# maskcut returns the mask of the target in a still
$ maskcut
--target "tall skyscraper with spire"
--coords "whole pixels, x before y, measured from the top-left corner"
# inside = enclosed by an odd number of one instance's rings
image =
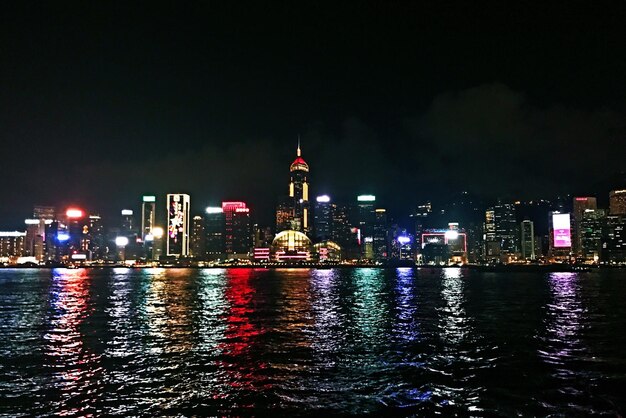
[[[297,156],[290,167],[290,173],[289,196],[293,201],[293,214],[292,229],[302,232],[309,235],[311,231],[309,193],[309,167],[301,155],[300,141],[298,138]]]

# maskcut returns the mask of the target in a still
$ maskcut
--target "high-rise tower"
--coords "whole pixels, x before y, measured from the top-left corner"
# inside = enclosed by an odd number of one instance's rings
[[[188,257],[189,253],[190,217],[190,196],[186,194],[167,194],[167,212],[168,226],[166,244],[166,256]]]
[[[302,232],[309,235],[311,231],[309,195],[309,167],[301,155],[300,143],[298,140],[297,156],[290,167],[291,178],[289,188],[289,197],[293,199],[293,216],[292,229]]]

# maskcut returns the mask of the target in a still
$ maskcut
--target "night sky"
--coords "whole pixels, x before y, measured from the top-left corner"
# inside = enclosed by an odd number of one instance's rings
[[[247,200],[261,223],[271,224],[276,197],[287,192],[289,169],[300,134],[304,158],[310,163],[313,193],[353,200],[357,193],[372,193],[393,213],[408,212],[413,205],[427,199],[444,199],[464,189],[487,198],[536,198],[568,193],[602,193],[626,168],[626,2],[461,2],[349,2],[340,6],[333,2],[256,2],[172,2],[170,7],[156,7],[154,3],[108,2],[52,3],[15,1],[0,5],[0,126],[2,197],[0,201],[0,229],[22,228],[35,203],[59,206],[78,204],[107,216],[117,216],[123,207],[138,209],[141,194],[158,194],[162,201],[166,192],[190,192],[194,212],[227,199]]]

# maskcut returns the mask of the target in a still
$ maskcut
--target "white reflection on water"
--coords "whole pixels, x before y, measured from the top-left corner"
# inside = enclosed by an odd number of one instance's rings
[[[418,323],[415,318],[418,308],[416,299],[414,294],[415,280],[415,270],[411,268],[398,268],[396,271],[397,278],[396,291],[396,301],[397,319],[393,322],[394,334],[398,340],[412,341],[419,337],[419,330]]]
[[[221,351],[219,348],[220,342],[224,339],[227,328],[224,318],[226,316],[229,306],[226,296],[226,288],[227,284],[226,271],[223,269],[205,269],[200,271],[198,282],[198,311],[199,317],[197,321],[198,333],[198,341],[196,350],[205,354],[218,355]]]
[[[443,285],[441,294],[445,304],[440,310],[441,323],[439,328],[441,337],[445,343],[452,345],[461,343],[468,335],[471,330],[465,310],[463,306],[465,302],[464,285],[460,268],[443,268],[442,286]]]
[[[313,342],[312,346],[316,353],[320,353],[320,357],[323,357],[326,365],[330,365],[334,364],[333,358],[324,357],[327,353],[339,352],[342,348],[346,333],[342,331],[343,320],[341,310],[341,301],[338,289],[339,284],[339,275],[337,270],[331,269],[318,269],[312,271],[311,283],[313,295],[312,298],[312,310],[315,320],[315,330],[313,333]]]
[[[89,313],[89,290],[90,278],[85,269],[70,270],[66,269],[54,269],[50,294],[50,303],[51,315],[49,319],[48,330],[44,335],[45,345],[45,352],[48,359],[47,366],[53,369],[53,385],[62,392],[57,407],[60,415],[80,415],[93,413],[95,399],[88,394],[98,392],[98,376],[102,371],[100,364],[101,356],[92,352],[84,345],[85,337],[80,328]]]
[[[124,357],[129,356],[133,352],[131,344],[137,340],[128,334],[132,327],[131,300],[131,283],[128,277],[128,269],[115,268],[113,276],[108,280],[109,290],[109,294],[108,307],[104,310],[110,317],[107,323],[110,332],[113,337],[107,341],[107,348],[105,353],[107,357]]]
[[[146,295],[144,310],[146,323],[148,328],[148,332],[152,340],[157,340],[150,344],[149,351],[153,354],[159,354],[163,352],[165,346],[159,342],[166,338],[165,331],[165,327],[167,320],[167,312],[166,301],[164,297],[164,289],[167,278],[166,277],[167,270],[161,268],[161,271],[151,272]]]
[[[584,352],[585,348],[580,339],[584,310],[579,296],[580,288],[578,273],[551,273],[549,277],[549,283],[552,299],[546,306],[545,335],[544,339],[545,346],[539,350],[540,357],[547,363],[555,366],[554,376],[561,379],[568,379],[577,373],[568,365]]]
[[[479,337],[473,323],[473,318],[468,315],[465,308],[467,291],[464,277],[460,268],[443,268],[442,273],[442,285],[441,296],[444,304],[439,310],[439,335],[443,345],[442,353],[433,363],[434,370],[446,377],[445,384],[434,385],[433,394],[441,406],[457,406],[470,415],[480,412],[480,394],[484,389],[468,383],[475,379],[477,368],[486,367],[487,360],[482,357],[484,349],[477,342]]]

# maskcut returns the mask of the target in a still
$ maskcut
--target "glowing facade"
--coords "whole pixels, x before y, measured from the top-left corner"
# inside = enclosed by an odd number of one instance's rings
[[[570,248],[572,245],[571,239],[570,218],[570,213],[553,213],[552,218],[553,244],[554,248]]]
[[[155,225],[156,201],[156,196],[143,196],[142,203],[142,216],[141,235],[142,241],[146,242],[145,235],[153,235],[152,230]]]
[[[299,261],[306,261],[310,260],[312,244],[310,239],[303,233],[299,231],[287,230],[277,234],[272,243],[271,249],[274,254],[276,261],[280,262]]]
[[[290,171],[291,175],[289,187],[289,196],[293,203],[292,229],[302,232],[309,235],[311,231],[309,193],[309,167],[301,155],[300,145],[298,142],[297,156],[290,167]]]
[[[224,236],[225,252],[231,256],[235,254],[244,255],[250,252],[251,246],[251,236],[250,211],[245,202],[235,201],[222,202],[222,208],[224,216],[225,233]]]
[[[166,256],[189,256],[190,208],[190,196],[186,194],[167,194],[167,215],[168,225],[166,243]]]

